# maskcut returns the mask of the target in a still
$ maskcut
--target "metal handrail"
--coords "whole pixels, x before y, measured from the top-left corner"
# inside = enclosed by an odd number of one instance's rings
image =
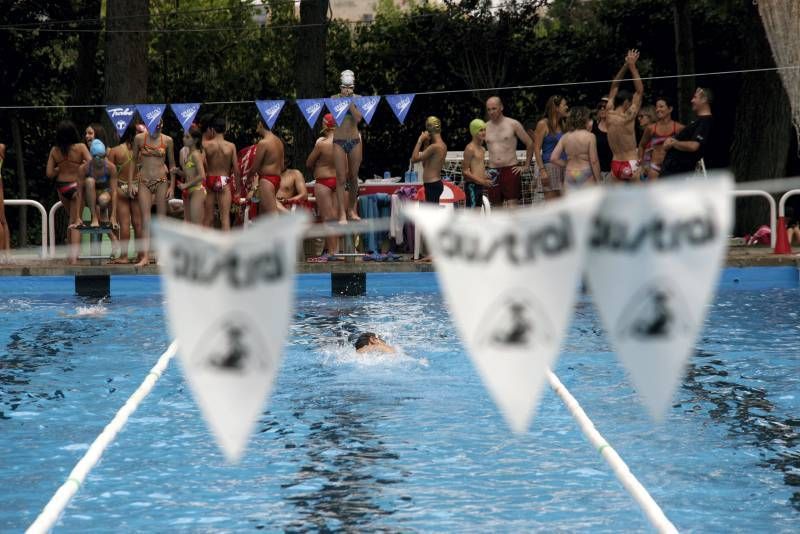
[[[768,192],[761,190],[735,190],[731,193],[736,197],[758,196],[767,199],[770,207],[770,228],[771,248],[775,247],[777,237],[776,232],[777,224],[775,199]],[[782,216],[783,209],[782,204],[779,212]],[[799,194],[800,190],[793,190]],[[783,199],[781,199],[781,203],[783,203]]]
[[[42,220],[42,249],[41,254],[43,259],[47,257],[47,245],[48,241],[47,228],[47,214],[43,205],[35,200],[25,199],[4,199],[4,205],[15,206],[32,206],[37,208],[40,213]]]
[[[56,254],[55,223],[55,212],[64,205],[61,201],[57,201],[50,209],[48,213],[48,218],[49,240],[50,245],[49,254],[51,258],[54,258]]]

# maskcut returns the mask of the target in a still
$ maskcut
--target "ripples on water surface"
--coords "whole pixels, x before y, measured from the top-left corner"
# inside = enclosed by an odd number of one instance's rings
[[[595,452],[587,445],[561,402],[547,390],[529,433],[516,438],[503,424],[457,340],[431,274],[370,276],[368,298],[330,298],[328,276],[300,276],[295,321],[272,401],[257,424],[245,458],[239,466],[227,466],[213,444],[174,362],[84,484],[62,519],[61,531],[349,530],[354,531],[611,531],[647,529],[642,515]],[[556,372],[681,531],[792,531],[800,521],[799,360],[797,290],[727,291],[719,294],[688,372],[662,427],[651,425],[609,348],[590,301],[580,301]],[[157,278],[121,278],[113,280],[112,299],[99,303],[72,297],[72,278],[0,280],[0,528],[19,531],[30,523],[97,435],[139,384],[167,344]],[[399,358],[357,356],[347,343],[348,336],[363,330],[373,330],[401,349]]]

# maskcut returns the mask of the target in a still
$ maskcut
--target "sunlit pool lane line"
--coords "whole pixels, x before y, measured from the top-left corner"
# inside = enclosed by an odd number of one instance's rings
[[[558,395],[576,420],[583,434],[600,454],[612,469],[619,481],[641,508],[651,525],[660,533],[677,533],[678,531],[644,487],[632,473],[624,461],[597,430],[578,402],[553,372],[548,370],[547,375],[550,386]]]
[[[44,508],[42,512],[26,531],[27,534],[35,534],[49,532],[80,487],[88,474],[99,461],[104,451],[112,442],[142,401],[150,392],[167,367],[170,361],[175,355],[177,351],[177,342],[173,341],[169,347],[159,358],[140,385],[92,444],[86,453],[76,465],[63,484],[56,492]]]

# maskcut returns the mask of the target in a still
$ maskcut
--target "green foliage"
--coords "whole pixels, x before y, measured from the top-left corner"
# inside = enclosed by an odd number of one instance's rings
[[[472,118],[483,115],[485,98],[495,92],[504,99],[507,114],[526,123],[539,118],[547,96],[560,92],[572,103],[592,104],[609,89],[607,80],[617,71],[628,47],[642,50],[640,70],[643,76],[667,76],[675,73],[672,3],[661,0],[504,0],[496,6],[489,0],[446,0],[443,6],[419,2],[408,11],[400,11],[391,0],[380,0],[376,20],[370,24],[349,24],[330,20],[327,30],[326,78],[330,89],[319,96],[335,93],[340,70],[348,68],[356,72],[357,90],[361,94],[423,93],[441,91],[461,91],[449,94],[418,94],[405,125],[399,125],[385,102],[380,106],[370,126],[364,128],[365,150],[363,177],[389,169],[396,174],[402,170],[426,115],[435,114],[443,120],[445,140],[452,150],[460,150],[468,143],[467,125]],[[277,127],[289,139],[294,96],[295,47],[303,46],[307,28],[297,26],[293,2],[284,0],[248,1],[234,0],[150,1],[151,28],[167,31],[151,33],[147,50],[131,50],[133,54],[146,54],[149,66],[148,97],[149,102],[218,102],[274,98],[290,98]],[[92,21],[82,11],[93,0],[15,0],[4,9],[4,26],[39,21],[88,19],[80,23],[57,26],[62,32],[0,30],[0,102],[4,104],[67,104],[77,84],[91,83],[92,103],[100,103],[106,75],[120,76],[125,73],[98,73],[96,80],[76,80],[75,69],[81,39],[71,28],[103,28],[102,21]],[[695,0],[690,3],[698,71],[740,69],[749,41],[744,21],[750,14],[743,0]],[[16,147],[11,146],[9,122],[12,112],[22,125],[25,166],[30,179],[29,196],[51,205],[55,200],[51,183],[42,176],[56,121],[69,114],[83,123],[101,118],[103,107],[90,110],[46,110],[0,111],[0,140],[9,146],[9,158],[3,167],[7,197],[17,197],[15,171]],[[253,104],[204,105],[200,113],[221,113],[230,120],[229,138],[241,147],[252,142],[257,113]],[[729,115],[738,93],[739,76],[706,79],[716,90],[722,116]],[[676,95],[675,79],[645,81],[647,101],[657,94]],[[165,130],[174,136],[181,135],[177,121],[169,113]],[[549,84],[554,87],[497,90],[492,88]],[[99,34],[98,62],[100,66],[106,36]]]

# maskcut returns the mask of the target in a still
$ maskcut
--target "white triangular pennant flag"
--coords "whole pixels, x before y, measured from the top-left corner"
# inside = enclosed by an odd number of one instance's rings
[[[154,230],[164,278],[170,332],[178,342],[179,356],[186,379],[214,436],[229,461],[236,462],[242,454],[255,423],[262,411],[280,365],[283,350],[293,311],[296,247],[307,220],[304,212],[290,215],[260,217],[247,229],[225,233],[163,219],[154,222]]]
[[[542,207],[496,212],[487,218],[474,211],[462,210],[455,214],[440,207],[420,206],[408,213],[421,228],[433,256],[439,281],[461,339],[492,397],[512,430],[518,433],[526,431],[540,397],[548,369],[554,363],[569,322],[582,269],[590,221],[603,195],[599,187],[571,194],[566,198]]]
[[[586,271],[594,300],[605,328],[621,362],[629,372],[634,385],[652,417],[659,421],[671,401],[706,315],[706,308],[713,296],[724,257],[732,218],[731,175],[721,172],[705,180],[666,180],[638,187],[614,188],[608,192],[593,226]]]

